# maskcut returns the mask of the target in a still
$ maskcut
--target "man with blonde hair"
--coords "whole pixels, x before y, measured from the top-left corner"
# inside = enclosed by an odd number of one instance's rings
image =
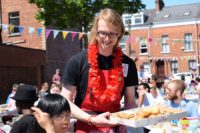
[[[168,105],[174,108],[179,108],[187,111],[187,117],[199,117],[198,113],[198,109],[196,104],[192,101],[186,100],[188,99],[183,99],[182,95],[183,95],[185,89],[185,85],[184,81],[180,80],[171,80],[167,85],[166,90],[166,94],[167,100],[168,98],[167,105]]]

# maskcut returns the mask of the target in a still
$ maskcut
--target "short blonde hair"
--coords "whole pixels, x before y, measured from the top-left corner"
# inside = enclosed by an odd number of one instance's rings
[[[177,90],[181,90],[180,91],[182,95],[184,91],[186,86],[185,85],[184,81],[180,80],[176,79],[178,80],[172,80],[167,84],[173,84],[175,89]]]
[[[93,25],[91,29],[90,37],[89,40],[89,44],[96,43],[97,43],[96,39],[98,27],[98,23],[100,19],[101,19],[105,20],[107,24],[112,25],[116,27],[117,27],[119,36],[118,41],[121,39],[125,32],[125,30],[123,22],[121,17],[116,11],[112,9],[107,8],[102,10],[101,10],[99,14],[94,18]]]

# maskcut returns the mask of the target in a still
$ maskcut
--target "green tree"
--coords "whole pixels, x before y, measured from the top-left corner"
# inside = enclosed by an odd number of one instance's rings
[[[40,9],[36,15],[36,19],[40,21],[45,21],[44,25],[46,26],[50,26],[59,29],[74,28],[78,28],[81,32],[83,28],[85,33],[89,30],[92,20],[96,13],[97,13],[101,10],[99,9],[107,8],[105,7],[114,9],[121,14],[124,13],[134,13],[146,7],[142,4],[141,0],[29,0],[31,4],[32,3],[36,4],[39,8]]]

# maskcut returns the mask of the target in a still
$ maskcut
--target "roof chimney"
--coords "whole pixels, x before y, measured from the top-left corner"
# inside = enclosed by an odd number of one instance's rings
[[[161,11],[165,4],[164,4],[163,0],[155,0],[156,8],[156,13],[159,13]]]

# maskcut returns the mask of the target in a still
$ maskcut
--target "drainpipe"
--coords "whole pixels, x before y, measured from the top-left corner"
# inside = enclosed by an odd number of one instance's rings
[[[198,36],[198,26],[197,19],[194,21],[196,21],[195,25],[196,31],[196,58],[197,72],[198,76],[200,74],[199,71],[199,64],[200,66],[199,61],[199,48],[198,39],[199,41]]]
[[[0,28],[0,44],[2,44],[2,1],[0,0],[0,25],[1,23]]]

